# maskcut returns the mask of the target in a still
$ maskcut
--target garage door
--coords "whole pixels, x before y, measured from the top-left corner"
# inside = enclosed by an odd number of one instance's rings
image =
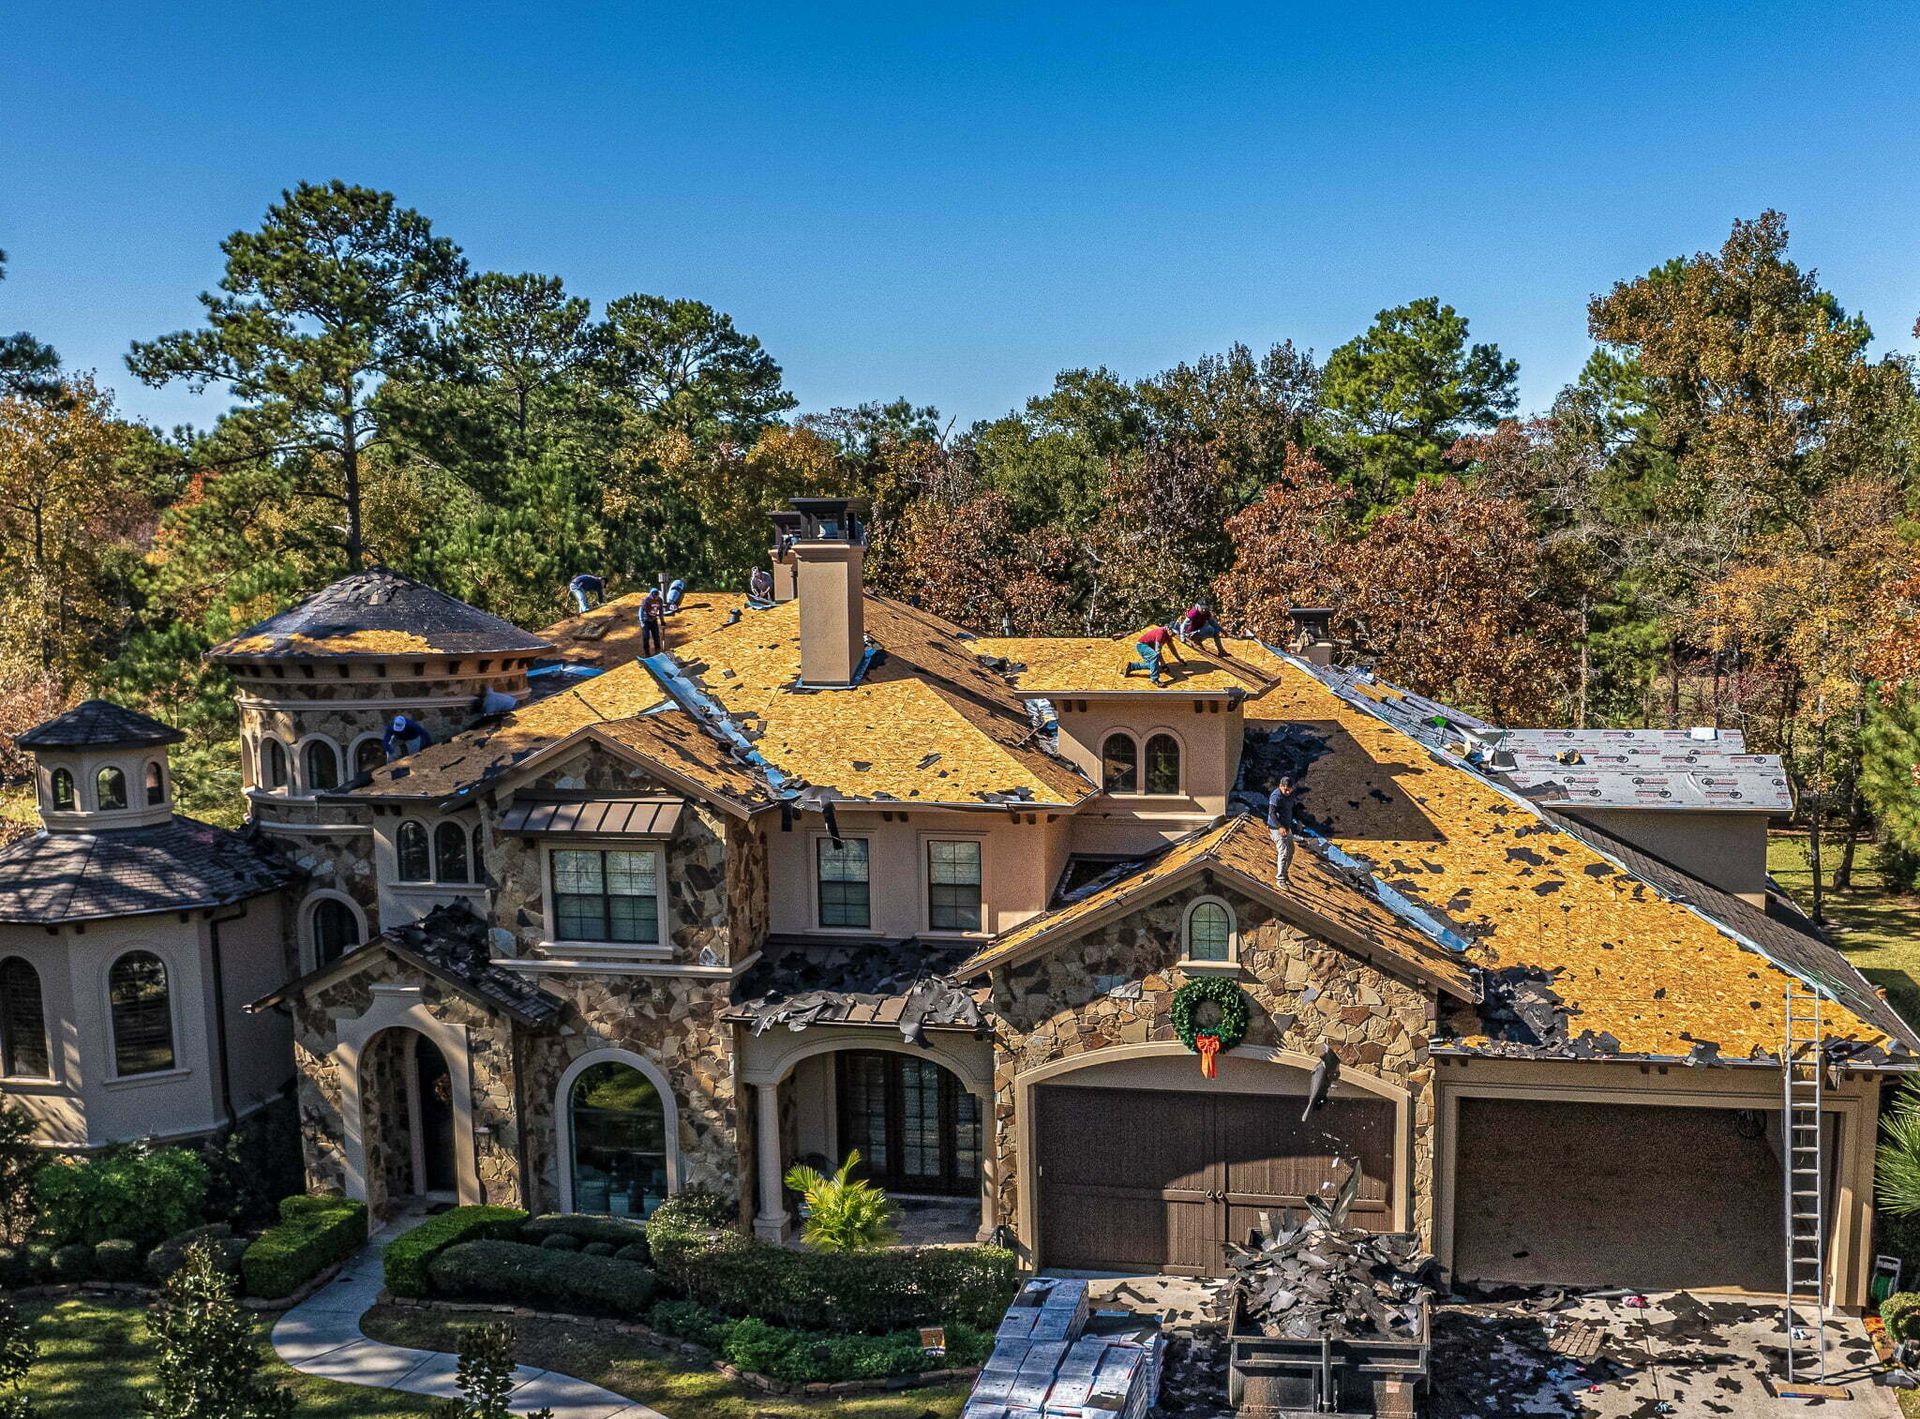
[[[1070,1268],[1215,1274],[1224,1269],[1225,1243],[1257,1227],[1259,1212],[1297,1211],[1330,1180],[1345,1181],[1341,1155],[1360,1159],[1363,1182],[1351,1216],[1356,1225],[1383,1229],[1391,1225],[1394,1111],[1384,1100],[1335,1098],[1303,1125],[1300,1096],[1186,1092],[1053,1086],[1036,1090],[1037,1191],[1043,1265]]]
[[[1454,1198],[1455,1272],[1465,1278],[1588,1286],[1628,1286],[1645,1290],[1704,1288],[1779,1291],[1783,1269],[1780,1165],[1774,1140],[1778,1115],[1732,1109],[1462,1098],[1459,1105]]]

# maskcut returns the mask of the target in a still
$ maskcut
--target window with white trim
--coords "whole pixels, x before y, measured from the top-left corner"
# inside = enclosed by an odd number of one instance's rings
[[[851,837],[838,840],[823,836],[816,840],[818,923],[821,927],[868,929],[871,925],[870,858],[869,839]]]
[[[928,841],[928,922],[930,930],[976,932],[982,929],[982,878],[981,843],[977,840],[938,841]]]
[[[164,802],[166,794],[163,768],[159,761],[149,761],[146,766],[145,775],[145,800],[148,806],[157,806]]]
[[[1234,959],[1236,930],[1233,913],[1225,903],[1212,899],[1204,899],[1194,903],[1187,912],[1185,926],[1185,958],[1197,962],[1229,962]]]
[[[165,964],[152,952],[132,951],[115,960],[108,973],[109,1003],[115,1075],[125,1077],[173,1070],[175,1058],[169,984]]]
[[[286,748],[279,740],[269,737],[264,742],[264,786],[270,790],[286,790],[289,786],[289,762]]]
[[[554,931],[557,940],[645,945],[660,945],[659,854],[654,849],[614,850],[555,848],[550,855]]]
[[[305,776],[305,788],[308,793],[332,791],[340,785],[340,759],[335,745],[329,740],[319,738],[308,741],[303,752],[303,764]]]
[[[338,898],[324,897],[315,901],[310,909],[309,926],[313,950],[313,967],[317,969],[330,964],[360,944],[360,923],[351,907]]]
[[[368,736],[360,740],[353,748],[353,771],[356,778],[370,775],[386,763],[385,753],[380,737]]]

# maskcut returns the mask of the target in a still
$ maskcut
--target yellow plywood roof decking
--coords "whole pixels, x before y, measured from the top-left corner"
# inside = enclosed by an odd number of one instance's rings
[[[1447,763],[1405,734],[1345,701],[1298,664],[1287,663],[1277,684],[1245,707],[1248,729],[1282,731],[1305,763],[1299,787],[1307,819],[1392,886],[1440,910],[1474,938],[1468,959],[1492,972],[1512,967],[1544,972],[1571,1013],[1570,1031],[1612,1035],[1621,1054],[1687,1058],[1698,1041],[1717,1047],[1720,1058],[1743,1059],[1781,1049],[1786,973],[1681,902],[1674,901],[1464,766]],[[1872,1048],[1892,1044],[1891,1036],[1835,1002],[1824,1015],[1827,1034]],[[1495,1043],[1477,1034],[1460,1042],[1469,1049]]]
[[[638,610],[647,593],[643,590],[615,597],[583,615],[570,616],[537,633],[553,646],[558,657],[569,662],[610,670],[640,657],[641,637]],[[687,592],[678,610],[664,619],[665,645],[670,653],[741,614],[747,599],[741,594],[721,592]]]
[[[1269,685],[1282,664],[1258,642],[1242,639],[1227,640],[1228,654],[1220,657],[1194,643],[1179,646],[1180,661],[1164,655],[1165,682],[1157,687],[1143,674],[1125,675],[1125,666],[1138,658],[1133,637],[1058,637],[985,638],[972,643],[977,654],[1010,661],[1015,686],[1026,694],[1061,695],[1258,692]]]
[[[1276,879],[1275,845],[1262,822],[1242,814],[1178,842],[1151,862],[1070,904],[1023,923],[968,960],[960,969],[962,977],[1017,963],[1098,923],[1144,906],[1205,869],[1219,872],[1229,885],[1310,926],[1329,926],[1349,944],[1384,958],[1387,970],[1395,966],[1463,1000],[1473,996],[1472,976],[1460,954],[1445,947],[1386,906],[1362,884],[1350,878],[1304,841],[1296,845],[1284,882]]]

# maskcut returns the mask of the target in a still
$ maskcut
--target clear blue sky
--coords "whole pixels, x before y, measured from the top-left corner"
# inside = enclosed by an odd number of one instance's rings
[[[1796,255],[1873,324],[1882,347],[1909,350],[1920,303],[1920,10],[1910,4],[1590,6],[1056,4],[1051,7],[566,4],[17,4],[0,41],[0,244],[13,258],[0,293],[0,329],[28,328],[121,390],[124,409],[158,421],[209,420],[219,407],[135,384],[121,362],[129,341],[189,325],[221,268],[216,244],[296,180],[338,178],[392,190],[463,245],[476,266],[555,273],[597,303],[631,290],[704,298],[766,341],[806,409],[904,395],[968,422],[1016,406],[1065,366],[1104,364],[1132,377],[1241,339],[1257,347],[1288,336],[1324,355],[1388,304],[1437,293],[1521,362],[1524,403],[1542,407],[1586,357],[1585,298],[1669,256],[1718,245],[1733,218],[1777,206],[1790,216]]]

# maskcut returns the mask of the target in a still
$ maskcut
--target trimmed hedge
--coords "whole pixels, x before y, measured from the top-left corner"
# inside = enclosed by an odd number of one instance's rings
[[[1920,1292],[1897,1292],[1880,1303],[1878,1310],[1890,1340],[1897,1342],[1920,1337]]]
[[[554,1232],[542,1237],[537,1244],[541,1249],[552,1251],[580,1251],[582,1245],[580,1239],[568,1233]]]
[[[76,1242],[56,1247],[51,1258],[52,1277],[59,1282],[81,1282],[90,1278],[93,1260],[93,1246],[84,1242]]]
[[[523,1230],[523,1239],[532,1242],[539,1242],[556,1233],[574,1237],[583,1245],[599,1242],[610,1244],[617,1249],[634,1244],[644,1245],[646,1238],[646,1224],[640,1220],[600,1215],[555,1213],[542,1215],[532,1219]]]
[[[633,1320],[644,1315],[653,1300],[656,1284],[652,1271],[631,1262],[509,1241],[485,1240],[465,1242],[445,1249],[430,1263],[429,1272],[434,1293],[456,1299],[511,1302]]]
[[[156,1282],[163,1282],[184,1263],[186,1251],[196,1242],[205,1240],[217,1243],[218,1261],[228,1274],[236,1274],[248,1244],[244,1238],[234,1238],[230,1224],[216,1223],[191,1229],[169,1238],[148,1252],[146,1263],[148,1278]]]
[[[928,1324],[962,1324],[989,1330],[996,1326],[1017,1291],[1018,1262],[1009,1250],[984,1247],[924,1247],[846,1254],[799,1251],[755,1242],[732,1230],[707,1228],[681,1216],[662,1217],[664,1206],[647,1225],[655,1267],[664,1284],[703,1305],[732,1317],[757,1317],[777,1326],[878,1336]]]
[[[333,1263],[345,1258],[365,1243],[368,1229],[366,1204],[338,1197],[298,1195],[283,1199],[280,1208],[281,1221],[254,1240],[242,1257],[242,1274],[248,1294],[271,1299],[290,1295]]]
[[[93,1267],[95,1275],[101,1279],[111,1281],[129,1281],[138,1279],[142,1268],[142,1259],[134,1242],[124,1239],[112,1239],[98,1243],[93,1250]]]
[[[509,1241],[517,1237],[528,1220],[528,1214],[520,1209],[488,1205],[470,1205],[452,1208],[445,1213],[432,1217],[387,1245],[382,1256],[386,1289],[399,1296],[424,1297],[430,1292],[429,1268],[434,1259],[443,1251],[455,1245],[479,1240]]]
[[[878,1379],[920,1373],[937,1368],[974,1366],[983,1363],[994,1342],[990,1333],[960,1324],[947,1326],[947,1354],[933,1358],[922,1351],[917,1328],[878,1336],[832,1335],[771,1325],[759,1318],[730,1318],[692,1302],[664,1301],[655,1306],[649,1321],[655,1330],[689,1339],[712,1349],[730,1363],[790,1384]]]

